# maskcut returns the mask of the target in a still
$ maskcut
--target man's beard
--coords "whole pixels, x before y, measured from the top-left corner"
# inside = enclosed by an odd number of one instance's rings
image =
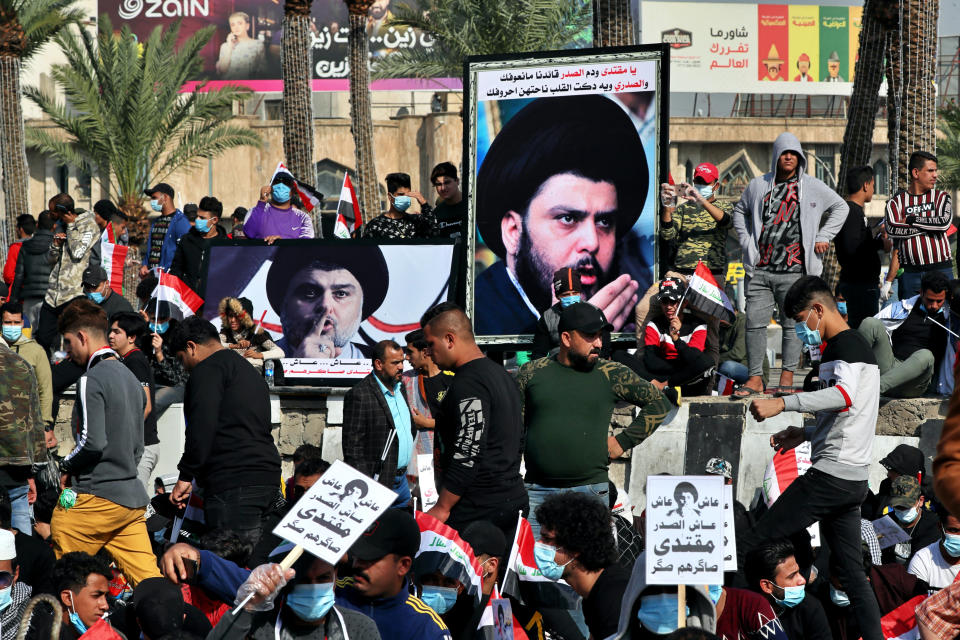
[[[531,242],[529,235],[524,226],[521,230],[519,241],[519,249],[516,257],[515,272],[518,281],[533,305],[542,312],[551,306],[552,294],[552,280],[554,272],[561,267],[553,268],[543,259]],[[584,274],[596,275],[595,285],[582,285],[582,298],[587,301],[606,283],[607,275],[592,254],[571,265],[566,265]]]
[[[333,332],[332,339],[335,347],[342,350],[357,332],[362,320],[359,313],[354,322],[345,326],[342,330],[337,320],[327,315],[300,317],[292,318],[285,309],[281,313],[281,325],[284,330],[284,336],[288,344],[295,347],[299,347],[305,338],[313,332],[315,327],[323,322],[329,317],[332,324]]]
[[[568,352],[568,358],[573,369],[583,372],[589,372],[593,370],[600,358],[590,359],[591,355],[600,353],[598,350],[591,350],[590,354],[584,355],[572,351]]]

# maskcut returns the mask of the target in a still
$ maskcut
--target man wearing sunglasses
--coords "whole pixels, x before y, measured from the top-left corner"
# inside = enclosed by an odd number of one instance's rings
[[[12,640],[16,635],[22,615],[32,595],[32,588],[28,585],[18,581],[19,571],[16,553],[15,535],[7,530],[0,530],[0,625],[3,629],[2,640]]]

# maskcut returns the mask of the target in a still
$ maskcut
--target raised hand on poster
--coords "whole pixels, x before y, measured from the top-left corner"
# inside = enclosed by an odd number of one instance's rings
[[[613,325],[615,330],[621,329],[633,312],[638,299],[637,292],[640,285],[628,274],[623,274],[615,280],[606,285],[587,301],[601,309],[608,321]]]

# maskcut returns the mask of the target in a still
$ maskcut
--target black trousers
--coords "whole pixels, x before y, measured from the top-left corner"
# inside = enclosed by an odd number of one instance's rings
[[[837,577],[851,601],[864,640],[883,640],[878,603],[864,572],[861,549],[860,506],[868,491],[867,481],[851,481],[838,478],[812,468],[796,479],[761,518],[753,529],[738,534],[738,566],[743,567],[746,552],[764,542],[790,536],[819,521],[821,534],[837,558]]]

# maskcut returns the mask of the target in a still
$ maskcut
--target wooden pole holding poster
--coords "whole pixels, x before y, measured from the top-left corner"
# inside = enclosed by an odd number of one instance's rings
[[[680,584],[678,587],[678,629],[686,628],[686,585]]]

